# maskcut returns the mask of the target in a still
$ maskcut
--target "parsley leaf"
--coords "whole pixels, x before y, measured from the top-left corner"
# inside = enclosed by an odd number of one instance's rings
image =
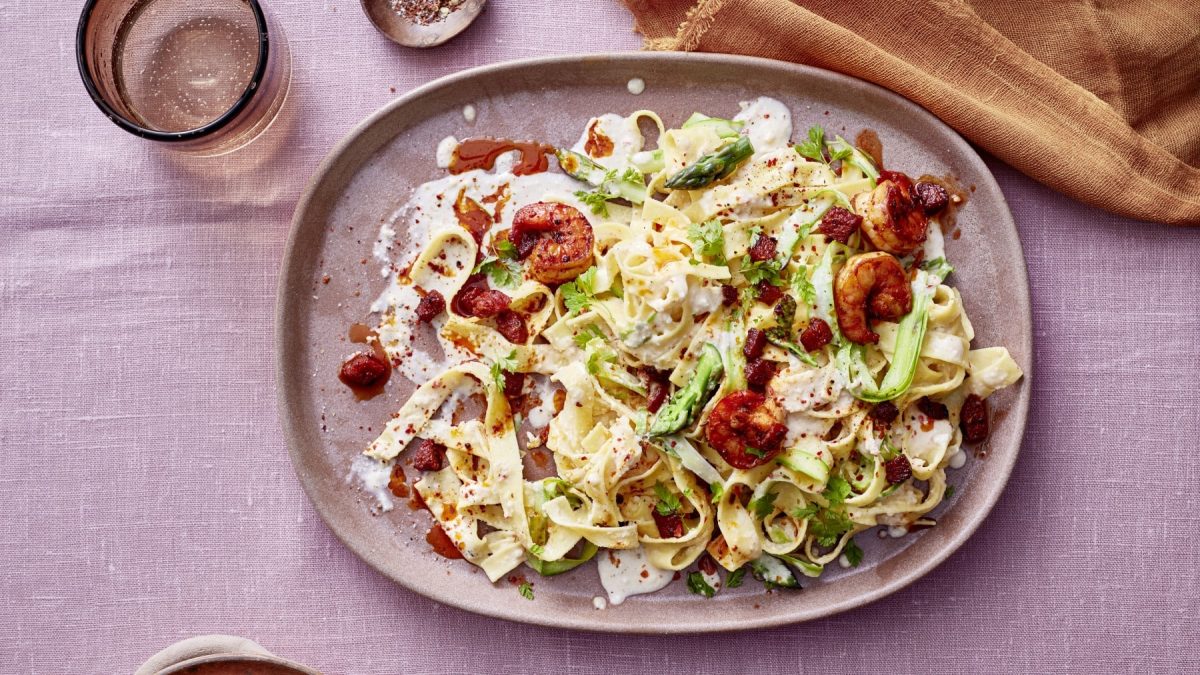
[[[534,600],[534,594],[532,586],[529,582],[525,582],[520,585],[518,590],[520,595],[524,598],[528,600]]]
[[[809,521],[808,530],[816,539],[819,545],[825,547],[835,546],[840,537],[854,527],[853,521],[842,511],[835,511],[826,509],[819,512],[817,516]]]
[[[562,285],[560,289],[563,295],[564,302],[571,315],[575,315],[584,309],[592,305],[595,300],[594,284],[595,284],[596,269],[594,266],[578,276],[575,280]]]
[[[505,357],[501,357],[491,364],[491,376],[496,387],[502,390],[505,386],[504,377],[504,372],[513,372],[517,369],[516,350],[514,349]]]
[[[715,482],[709,484],[710,491],[712,496],[710,501],[714,504],[719,503],[725,491],[724,484]]]
[[[800,520],[811,518],[817,514],[819,507],[815,504],[811,504],[795,509],[791,513],[792,516]]]
[[[508,259],[518,259],[518,252],[514,243],[507,239],[500,239],[502,240],[495,241],[493,247],[498,257]]]
[[[834,476],[829,481],[826,489],[823,493],[824,497],[829,500],[831,506],[841,505],[849,495],[851,491],[850,485],[845,479],[840,476]]]
[[[846,545],[843,549],[843,553],[846,557],[851,567],[856,567],[861,563],[863,556],[863,551],[855,542],[853,538],[852,538],[847,541]]]
[[[702,573],[698,572],[693,572],[689,574],[687,584],[689,590],[695,594],[702,595],[706,598],[712,598],[716,592],[714,588],[706,582]]]
[[[730,589],[740,587],[743,583],[746,572],[744,566],[729,573],[726,578],[725,587]]]
[[[767,492],[760,497],[751,501],[748,506],[749,510],[753,512],[760,520],[766,518],[774,509],[774,503],[778,496],[778,493]]]
[[[626,168],[626,170],[622,173],[621,178],[622,181],[644,186],[645,182],[644,174],[636,168],[631,166]]]
[[[745,446],[745,452],[748,454],[757,458],[762,458],[766,456],[766,454],[763,450],[756,448],[752,446]]]
[[[681,504],[677,496],[671,493],[664,484],[660,482],[656,482],[654,488],[658,501],[656,505],[656,509],[659,514],[663,516],[668,516],[675,515],[681,508]]]
[[[830,162],[837,160],[846,160],[853,156],[853,149],[848,145],[839,145],[836,147],[829,147]]]
[[[795,150],[803,157],[816,161],[825,162],[824,153],[825,145],[824,128],[818,125],[811,127],[808,131],[808,138],[795,146]]]
[[[573,336],[574,343],[581,349],[585,348],[587,344],[593,340],[598,338],[602,340],[606,340],[604,333],[594,324],[589,324],[579,333]]]
[[[944,499],[948,499],[952,497],[955,493],[956,489],[954,485],[947,485],[945,489],[944,495]]]
[[[539,557],[543,557],[545,553],[544,547],[541,545],[535,543],[530,546],[530,552]]]
[[[792,276],[791,283],[794,291],[806,304],[811,306],[816,304],[816,295],[815,288],[807,276],[808,272],[807,266],[803,266]]]
[[[501,287],[512,288],[517,286],[522,276],[522,267],[513,260],[489,256],[473,269],[472,274],[481,273],[487,274],[494,284]]]
[[[700,224],[690,224],[688,230],[688,238],[693,243],[694,249],[704,256],[712,259],[718,264],[726,264],[724,253],[724,231],[720,220],[713,219]]]
[[[603,363],[615,361],[617,356],[613,350],[605,347],[588,351],[588,356],[585,365],[588,372],[593,375],[598,374]]]
[[[588,206],[593,214],[608,217],[607,201],[619,197],[615,194],[606,192],[600,189],[591,192],[583,191],[578,191],[574,193],[575,197]]]
[[[742,257],[740,271],[749,284],[756,285],[763,281],[776,285],[780,284],[780,269],[778,261],[774,259],[755,261],[751,260],[748,254]]]

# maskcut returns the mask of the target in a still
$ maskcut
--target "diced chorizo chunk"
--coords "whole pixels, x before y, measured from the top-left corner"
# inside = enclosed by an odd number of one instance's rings
[[[860,226],[862,222],[862,217],[842,207],[834,207],[828,210],[815,231],[841,243],[847,243],[850,237]]]
[[[387,376],[389,371],[388,365],[372,353],[361,352],[354,355],[343,364],[339,372],[339,379],[345,384],[351,387],[362,388],[371,387]]]
[[[900,454],[884,463],[885,472],[888,483],[895,484],[903,482],[912,476],[911,464],[908,458],[904,454]]]
[[[529,336],[527,327],[524,320],[520,314],[508,309],[503,309],[496,317],[497,331],[501,333],[509,342],[516,344],[525,344]]]
[[[983,399],[974,394],[970,394],[964,402],[960,412],[960,426],[962,430],[964,441],[971,443],[979,443],[985,440],[989,433],[989,426],[986,403]]]
[[[947,407],[943,404],[927,397],[923,397],[917,401],[917,408],[924,414],[931,419],[936,420],[943,420],[948,419],[949,415]]]
[[[823,347],[831,342],[833,336],[831,328],[827,322],[818,317],[812,317],[809,322],[808,326],[801,332],[800,339],[802,345],[806,351],[812,352]]]
[[[423,439],[415,450],[412,461],[414,468],[421,471],[437,471],[442,469],[444,465],[446,448],[442,445],[430,439]]]
[[[446,304],[443,296],[438,290],[433,290],[426,294],[420,301],[416,309],[416,315],[420,321],[427,323],[444,311]]]
[[[756,238],[754,243],[749,249],[748,253],[751,260],[758,262],[769,260],[774,258],[776,252],[777,240],[771,236],[761,235]]]
[[[752,328],[747,331],[746,340],[743,349],[743,354],[748,361],[760,358],[764,352],[767,341],[767,336],[765,332],[756,328]]]
[[[942,210],[949,204],[949,196],[946,189],[942,186],[938,184],[930,182],[917,182],[914,187],[916,201],[920,203],[925,214],[932,214]]]

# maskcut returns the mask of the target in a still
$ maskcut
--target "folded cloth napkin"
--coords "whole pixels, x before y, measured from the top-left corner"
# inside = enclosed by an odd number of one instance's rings
[[[737,53],[803,63],[841,72],[879,84],[925,107],[979,146],[1032,177],[1078,200],[1136,219],[1182,225],[1200,225],[1200,16],[1199,1],[1096,2],[1092,0],[895,0],[863,3],[839,0],[625,0],[648,49]]]

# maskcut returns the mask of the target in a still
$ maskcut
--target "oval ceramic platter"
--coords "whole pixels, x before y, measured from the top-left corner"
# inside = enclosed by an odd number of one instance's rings
[[[364,561],[405,587],[449,605],[505,619],[569,628],[649,633],[733,630],[799,622],[846,610],[890,594],[930,571],[962,544],[979,525],[1001,493],[1018,454],[1030,397],[1031,319],[1025,266],[1018,237],[1001,191],[980,158],[961,137],[920,107],[873,85],[830,72],[780,62],[733,56],[671,53],[634,53],[538,59],[483,67],[438,80],[392,102],[359,125],[325,159],[298,204],[280,278],[277,313],[277,364],[281,419],[296,472],[321,516],[338,537]],[[598,611],[592,598],[604,595],[593,564],[544,580],[526,568],[518,570],[535,582],[536,600],[528,601],[505,579],[493,586],[475,566],[438,557],[424,540],[430,518],[398,501],[395,509],[380,514],[374,498],[347,480],[351,463],[411,393],[412,385],[394,376],[383,395],[361,402],[336,379],[341,362],[354,348],[346,338],[353,322],[373,323],[367,309],[386,283],[371,252],[380,226],[396,212],[416,185],[446,173],[435,165],[435,149],[443,137],[495,136],[571,146],[591,116],[649,108],[660,113],[668,126],[679,126],[694,110],[728,118],[738,111],[738,103],[764,94],[779,99],[792,108],[794,136],[816,123],[849,138],[868,128],[882,139],[886,167],[906,172],[953,176],[970,194],[956,221],[961,235],[947,237],[947,255],[961,273],[955,279],[976,330],[976,345],[1006,345],[1027,376],[989,400],[994,426],[985,457],[974,457],[950,476],[958,493],[932,513],[939,525],[898,539],[880,539],[869,532],[857,538],[867,553],[861,567],[844,570],[835,565],[819,580],[806,580],[805,590],[767,592],[755,581],[708,599],[689,593],[684,582]],[[645,82],[644,92],[635,96],[626,85],[635,77]]]

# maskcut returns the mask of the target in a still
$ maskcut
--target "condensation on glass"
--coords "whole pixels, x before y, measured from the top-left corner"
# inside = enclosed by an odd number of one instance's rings
[[[80,73],[93,100],[117,125],[133,134],[197,154],[218,155],[237,149],[260,135],[276,119],[290,87],[291,63],[285,35],[257,0],[88,0],[81,18],[76,42]]]

